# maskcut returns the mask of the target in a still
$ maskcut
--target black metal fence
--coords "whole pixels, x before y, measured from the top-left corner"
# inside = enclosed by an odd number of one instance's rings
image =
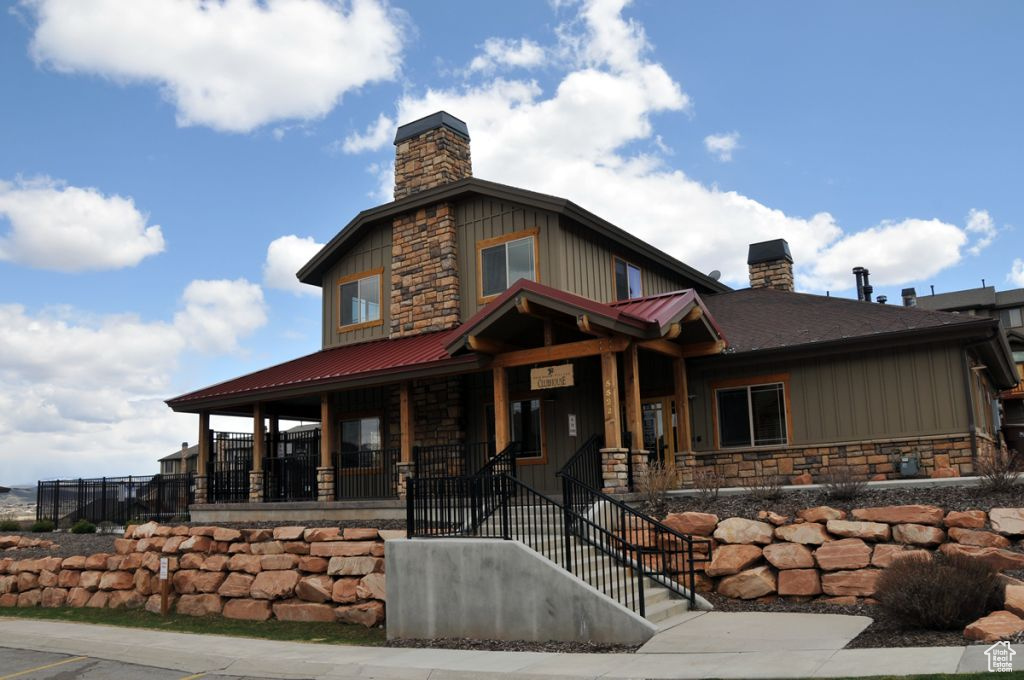
[[[459,443],[429,446],[418,446],[413,448],[413,473],[417,478],[468,475],[473,474],[482,469],[496,455],[495,442],[478,442],[474,443]]]
[[[121,526],[131,523],[153,520],[162,522],[189,521],[189,506],[195,499],[195,482],[193,473],[185,474],[56,480],[38,481],[37,486],[37,520],[47,519],[59,526],[67,526],[84,519],[95,524],[106,522]]]
[[[335,455],[335,498],[339,500],[360,499],[390,499],[398,497],[398,463],[401,459],[401,450],[396,448],[373,450],[345,451]]]
[[[320,429],[310,429],[291,432],[279,432],[275,438],[268,433],[266,450],[268,454],[263,460],[264,501],[269,502],[317,500],[317,469],[320,459]]]
[[[248,502],[250,494],[250,474],[252,467],[252,457],[253,437],[251,433],[211,432],[210,458],[207,464],[207,485],[208,503],[225,503]]]

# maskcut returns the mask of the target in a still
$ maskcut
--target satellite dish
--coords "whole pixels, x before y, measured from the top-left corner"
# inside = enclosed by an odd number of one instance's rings
[[[721,276],[722,275],[720,271],[716,269],[711,271],[708,276],[713,280],[717,281],[720,280]]]

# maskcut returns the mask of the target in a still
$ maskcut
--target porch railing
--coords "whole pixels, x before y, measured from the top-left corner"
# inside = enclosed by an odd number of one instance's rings
[[[416,446],[413,450],[413,473],[416,478],[470,475],[482,468],[495,454],[494,442],[478,442],[476,443],[460,443],[426,446]]]
[[[207,463],[207,499],[211,503],[249,502],[250,473],[252,466],[252,458],[253,438],[252,433],[211,432],[209,445],[210,457]]]
[[[335,469],[335,498],[340,500],[355,499],[389,499],[398,497],[398,463],[401,459],[401,451],[398,447],[384,449],[341,452],[335,455],[334,461]]]
[[[189,521],[189,504],[194,501],[195,482],[193,473],[182,474],[54,480],[38,481],[36,519],[47,519],[59,526],[67,526],[83,519],[95,524],[107,522],[120,526],[133,522],[153,520],[162,522]]]
[[[319,450],[311,453],[307,452],[278,457],[267,457],[263,459],[263,501],[268,502],[305,501],[317,500],[317,469],[320,458]]]

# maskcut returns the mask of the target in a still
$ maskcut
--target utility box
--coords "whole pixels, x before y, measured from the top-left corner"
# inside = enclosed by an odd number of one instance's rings
[[[915,477],[919,475],[920,471],[919,458],[915,456],[906,455],[901,457],[899,461],[899,471],[901,476],[906,477]]]

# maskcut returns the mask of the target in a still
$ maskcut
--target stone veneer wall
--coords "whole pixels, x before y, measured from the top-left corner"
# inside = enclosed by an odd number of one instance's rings
[[[413,138],[405,140],[396,145],[395,180],[394,198],[397,200],[418,192],[472,176],[472,167],[469,140],[451,129],[442,126],[425,132]]]
[[[683,534],[709,538],[712,546],[712,560],[698,566],[698,591],[714,591],[725,597],[747,599],[780,596],[807,598],[821,597],[840,604],[854,604],[858,598],[873,598],[878,577],[895,560],[911,555],[930,556],[934,550],[964,554],[988,562],[1000,570],[1024,569],[1024,553],[1010,549],[1014,541],[1024,536],[1024,508],[1009,508],[947,512],[936,506],[912,505],[853,509],[851,518],[845,511],[824,506],[804,509],[791,518],[763,510],[757,520],[732,517],[720,520],[716,515],[697,512],[670,513],[662,522]]]
[[[413,382],[411,396],[415,431],[414,444],[420,446],[444,445],[461,443],[465,440],[463,387],[460,375],[430,379],[420,379]],[[395,447],[400,446],[400,413],[399,392],[397,387],[391,391],[389,399],[388,446]]]
[[[692,486],[694,472],[713,466],[724,479],[724,486],[744,486],[760,475],[777,475],[790,478],[791,483],[810,483],[827,471],[829,467],[846,466],[855,474],[878,480],[900,478],[898,463],[903,455],[918,455],[922,475],[933,477],[954,477],[974,474],[974,466],[970,436],[961,436],[880,440],[820,446],[790,447],[783,449],[728,451],[676,455],[677,469],[682,470],[682,484],[687,487]],[[994,441],[979,434],[978,439],[979,456],[991,455],[995,448]]]
[[[749,265],[749,279],[751,288],[773,288],[791,292],[795,290],[794,284],[793,267],[792,263],[783,259]]]
[[[171,610],[186,615],[221,615],[228,618],[249,620],[334,621],[371,626],[381,625],[385,618],[386,584],[384,570],[385,539],[405,537],[405,532],[361,528],[305,528],[300,526],[266,529],[172,526],[151,523],[128,527],[123,538],[115,540],[115,554],[30,559],[0,558],[0,607],[79,607],[140,608],[160,613],[160,559],[167,556],[171,587]]]
[[[447,203],[440,203],[395,217],[393,226],[390,309],[390,338],[396,338],[452,328],[460,323],[460,298],[457,259],[456,224],[453,205]]]

